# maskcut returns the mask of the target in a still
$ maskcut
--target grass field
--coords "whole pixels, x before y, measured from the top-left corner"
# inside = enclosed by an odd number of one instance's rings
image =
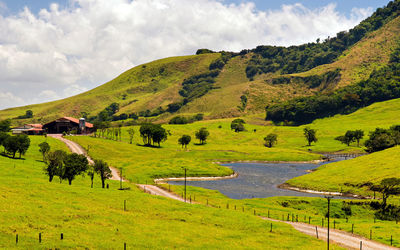
[[[57,177],[51,184],[43,171],[42,157],[38,151],[38,144],[46,139],[51,145],[52,149],[66,149],[62,143],[51,138],[31,137],[31,147],[23,160],[0,157],[0,167],[2,171],[0,178],[0,221],[0,248],[43,249],[53,249],[58,248],[121,249],[126,242],[128,249],[137,248],[186,248],[201,249],[208,248],[231,249],[267,249],[322,249],[326,243],[304,235],[282,223],[273,223],[273,233],[269,232],[270,223],[260,219],[251,214],[245,214],[198,205],[190,205],[160,197],[155,197],[141,192],[133,185],[127,183],[123,185],[132,189],[124,191],[116,190],[120,183],[108,180],[111,189],[101,189],[99,177],[95,177],[95,187],[91,190],[89,177],[78,177],[70,186],[65,182],[59,183]],[[38,234],[42,232],[42,243],[38,242]],[[123,210],[124,199],[127,203],[127,211]],[[19,244],[15,242],[16,233],[19,237]],[[64,233],[64,240],[60,240],[60,233]]]
[[[282,220],[297,221],[319,226],[323,225],[327,228],[327,220],[325,216],[327,212],[327,203],[326,199],[319,198],[299,197],[278,197],[236,200],[229,198],[217,191],[197,187],[187,186],[187,197],[191,199],[194,203],[198,203],[231,211],[236,211],[237,213],[254,214],[275,219]],[[331,228],[352,232],[352,226],[354,223],[353,233],[369,239],[372,231],[372,239],[388,245],[392,236],[394,246],[400,247],[400,225],[393,221],[388,221],[374,220],[374,210],[362,200],[352,200],[351,211],[351,215],[347,214],[342,210],[344,201],[349,204],[350,200],[334,199],[331,202],[331,210],[330,214],[331,218]],[[179,186],[163,184],[160,186],[179,195],[183,194],[183,186]]]

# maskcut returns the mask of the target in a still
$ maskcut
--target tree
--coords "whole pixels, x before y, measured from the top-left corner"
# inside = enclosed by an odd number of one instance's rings
[[[210,133],[209,133],[207,129],[203,127],[204,128],[202,128],[195,133],[196,138],[199,139],[201,145],[205,144],[208,137]]]
[[[110,178],[112,177],[112,173],[110,168],[109,167],[107,163],[101,160],[94,160],[94,169],[100,176],[102,183],[102,188],[105,188],[105,180]]]
[[[50,151],[50,146],[47,142],[43,142],[39,144],[39,152],[41,152],[43,157],[43,161],[45,162],[47,153]]]
[[[382,206],[384,210],[386,207],[387,199],[388,199],[390,195],[399,195],[400,193],[400,178],[386,178],[382,180],[379,185],[375,185],[371,187],[372,192],[373,191],[377,191],[382,193]]]
[[[346,132],[345,135],[336,137],[335,140],[337,140],[348,146],[350,146],[350,144],[356,140],[355,137],[355,132],[350,130]]]
[[[9,136],[8,139],[7,137],[3,143],[3,145],[7,153],[12,155],[13,158],[15,158],[15,155],[18,150],[18,140],[16,136]]]
[[[357,146],[359,147],[360,141],[364,136],[364,131],[360,130],[355,130],[354,133],[354,137],[357,142]]]
[[[376,128],[375,131],[371,132],[370,131],[369,138],[365,143],[366,148],[367,146],[367,151],[372,152],[380,151],[394,146],[396,144],[390,130],[380,128]]]
[[[146,124],[142,124],[139,131],[140,131],[140,136],[142,137],[144,145],[151,145],[152,133],[152,126],[153,124],[148,123]]]
[[[236,119],[231,122],[231,130],[234,130],[236,132],[240,132],[245,130],[244,123],[245,125],[245,121],[242,119]]]
[[[187,135],[183,135],[182,137],[178,139],[178,143],[183,146],[182,147],[183,149],[184,145],[186,149],[188,147],[186,146],[190,143],[191,139],[191,136]]]
[[[264,139],[265,143],[265,146],[270,148],[275,144],[277,143],[277,137],[279,137],[275,134],[271,133],[272,134],[268,134]]]
[[[21,155],[25,155],[25,154],[28,149],[30,145],[30,140],[28,136],[24,134],[22,135],[18,135],[16,136],[17,140],[17,151],[19,154],[19,158],[21,158]]]
[[[5,132],[1,132],[0,130],[0,145],[3,146],[4,146],[4,143],[9,136],[10,138],[10,135]],[[4,149],[5,151],[5,148]]]
[[[151,130],[152,132],[151,136],[153,141],[153,146],[156,142],[160,148],[160,143],[166,141],[168,136],[167,131],[158,124],[155,125],[154,124]]]
[[[129,140],[130,144],[132,144],[134,135],[135,132],[133,128],[129,128],[127,131],[129,135]]]
[[[62,179],[64,174],[64,160],[67,154],[65,151],[59,150],[57,150],[53,152],[49,152],[46,157],[47,158],[45,162],[46,162],[45,172],[49,177],[49,182],[52,182],[54,176],[59,176],[60,178],[60,183]]]
[[[88,169],[87,174],[90,178],[91,180],[91,188],[93,188],[93,184],[94,176],[96,172],[93,165],[89,165]]]
[[[11,120],[9,119],[4,120],[0,121],[0,131],[3,132],[9,132],[11,128]]]
[[[67,179],[70,185],[72,184],[72,180],[78,175],[82,174],[84,172],[88,169],[88,161],[86,157],[87,156],[76,154],[77,153],[73,153],[67,155],[64,160],[64,164],[65,170],[63,177],[63,179]]]
[[[307,128],[304,128],[304,135],[308,143],[308,147],[309,145],[310,147],[312,142],[317,142],[318,140],[316,136],[316,130],[312,129],[308,128],[310,127],[305,127]]]

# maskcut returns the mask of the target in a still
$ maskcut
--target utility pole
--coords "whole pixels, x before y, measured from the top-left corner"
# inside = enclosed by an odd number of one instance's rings
[[[329,250],[330,238],[330,200],[334,197],[332,196],[325,196],[326,200],[327,198],[328,204],[328,214],[327,212],[328,220],[327,235],[327,249]]]
[[[184,181],[184,200],[186,204],[186,186],[187,182],[186,184],[187,180],[186,182],[187,174],[187,170],[185,167],[184,172],[185,170]]]

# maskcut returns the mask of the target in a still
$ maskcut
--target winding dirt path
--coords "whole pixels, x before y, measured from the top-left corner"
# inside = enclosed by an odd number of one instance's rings
[[[61,135],[63,134],[48,134],[48,136],[59,140],[65,143],[70,150],[71,152],[79,154],[85,155],[89,162],[89,164],[93,165],[94,163],[94,161],[89,157],[84,149],[78,144],[70,140],[66,139]],[[109,179],[113,180],[117,180],[119,181],[121,177],[120,176],[118,170],[115,168],[110,166],[110,169],[112,173],[112,177]],[[121,180],[124,182],[127,180],[123,179]]]
[[[362,241],[362,249],[368,250],[373,249],[381,249],[386,250],[399,249],[397,248],[388,246],[362,237],[338,230],[330,229],[330,241],[336,244],[349,249],[360,249],[360,244]],[[316,227],[316,226],[298,222],[292,222],[282,221],[263,217],[259,217],[263,219],[277,222],[286,223],[292,226],[298,231],[317,238],[317,229],[318,231],[318,238],[327,242],[327,228],[321,227]],[[183,202],[185,202],[183,198],[154,185],[137,184],[138,187],[145,192],[154,195],[161,196]],[[85,150],[78,144],[67,139],[63,138],[61,134],[53,134],[51,135],[47,135],[64,142],[72,152],[85,155],[88,159],[89,163],[93,165],[93,160],[87,155]],[[186,180],[214,180],[232,178],[238,177],[234,174],[226,177],[190,177]],[[119,172],[115,168],[109,167],[112,171],[112,180],[120,180]],[[164,183],[171,180],[182,180],[182,178],[169,178],[165,179],[158,179],[154,181],[157,183]]]

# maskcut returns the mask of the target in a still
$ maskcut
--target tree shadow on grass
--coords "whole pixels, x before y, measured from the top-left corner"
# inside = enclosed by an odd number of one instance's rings
[[[0,153],[1,156],[6,157],[10,159],[17,160],[26,160],[26,159],[21,157],[20,159],[19,157],[13,158],[12,156],[8,155],[3,152],[4,153]]]
[[[137,143],[136,145],[141,147],[154,148],[162,148],[162,146],[155,145],[141,144]]]
[[[194,145],[199,146],[203,146],[207,144],[208,143],[194,143]]]

